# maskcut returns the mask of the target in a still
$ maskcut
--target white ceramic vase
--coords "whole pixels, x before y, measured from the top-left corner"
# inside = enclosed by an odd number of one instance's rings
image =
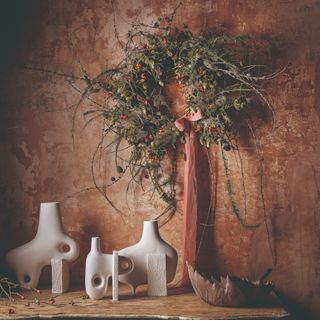
[[[101,299],[107,295],[109,278],[113,275],[112,274],[113,254],[105,254],[101,252],[100,243],[100,237],[93,237],[91,240],[91,249],[88,255],[86,260],[85,277],[85,286],[86,292],[91,299]],[[118,270],[119,274],[129,272],[131,271],[133,266],[130,260],[123,257],[119,256]]]
[[[28,289],[36,288],[38,283],[42,268],[47,265],[51,265],[51,259],[62,259],[66,261],[73,261],[79,256],[79,247],[73,239],[66,235],[63,229],[59,204],[58,202],[50,202],[48,203],[41,203],[40,208],[40,212],[39,223],[37,233],[34,239],[28,243],[8,252],[6,256],[6,262],[16,272],[18,280],[21,286]]]
[[[140,285],[147,284],[147,264],[148,254],[166,254],[166,263],[167,283],[171,282],[175,275],[177,264],[177,254],[174,248],[172,247],[161,238],[159,231],[157,220],[146,220],[144,222],[142,236],[139,242],[134,245],[119,251],[119,254],[131,260],[133,264],[133,270],[129,273],[119,276],[119,281],[129,285],[135,294],[136,288]]]

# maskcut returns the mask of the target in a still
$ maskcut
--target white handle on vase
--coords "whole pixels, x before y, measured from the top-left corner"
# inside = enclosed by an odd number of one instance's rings
[[[63,259],[71,262],[77,259],[80,253],[79,245],[76,242],[76,241],[71,238],[67,236],[64,236],[64,237],[60,244],[59,245],[59,250],[61,254],[61,259]],[[69,250],[65,251],[64,252],[64,247],[67,246]]]

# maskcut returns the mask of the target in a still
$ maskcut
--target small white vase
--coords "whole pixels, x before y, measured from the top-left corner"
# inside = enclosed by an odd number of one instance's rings
[[[74,261],[79,255],[79,247],[75,241],[64,233],[60,212],[59,202],[51,202],[49,203],[41,203],[40,210],[39,223],[37,233],[34,239],[26,244],[12,250],[7,253],[6,258],[7,263],[11,268],[15,270],[20,286],[29,289],[36,288],[38,283],[42,268],[47,265],[51,265],[51,259],[62,259],[68,261]]]
[[[91,240],[91,249],[88,255],[86,260],[85,277],[85,286],[86,292],[91,299],[101,299],[107,295],[109,278],[112,276],[112,272],[113,254],[105,254],[101,252],[100,243],[100,237],[92,237]],[[119,256],[119,260],[118,269],[119,274],[131,271],[133,266],[130,260],[123,257]]]
[[[147,264],[148,254],[152,254],[161,253],[166,255],[167,283],[171,282],[175,275],[177,264],[177,254],[174,248],[172,247],[161,238],[159,231],[157,220],[146,220],[144,222],[142,236],[139,242],[134,245],[119,251],[119,254],[128,258],[133,262],[133,270],[129,273],[119,276],[119,281],[129,285],[135,294],[136,288],[140,285],[147,284]]]

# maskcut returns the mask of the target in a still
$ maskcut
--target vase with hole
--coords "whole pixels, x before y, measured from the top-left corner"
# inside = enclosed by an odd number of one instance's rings
[[[101,252],[100,243],[100,237],[92,237],[91,240],[91,249],[88,255],[86,260],[85,277],[85,286],[86,292],[90,298],[96,300],[101,299],[107,295],[108,288],[108,284],[109,280],[112,275],[113,254],[105,254]],[[119,274],[131,272],[133,265],[130,259],[128,259],[122,256],[119,256],[119,265],[118,270]]]
[[[6,259],[8,266],[15,270],[20,286],[29,289],[36,288],[38,284],[39,278],[43,267],[51,264],[51,259],[58,259],[70,262],[76,260],[79,254],[79,247],[77,243],[64,232],[60,212],[60,207],[58,202],[51,202],[47,203],[41,203],[38,229],[35,238],[26,244],[7,252]]]
[[[166,263],[167,283],[171,282],[175,275],[177,264],[177,254],[176,250],[161,238],[159,231],[157,220],[145,220],[143,226],[143,232],[140,241],[134,245],[123,249],[119,251],[119,254],[128,258],[133,262],[133,270],[130,272],[119,276],[119,281],[128,285],[132,288],[133,293],[135,293],[136,288],[140,285],[149,283],[147,274],[148,266],[148,254],[166,254]]]

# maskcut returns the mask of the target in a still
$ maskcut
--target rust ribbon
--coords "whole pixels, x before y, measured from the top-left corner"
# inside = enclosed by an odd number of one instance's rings
[[[185,135],[185,150],[186,158],[184,170],[184,193],[183,216],[183,244],[182,261],[183,263],[182,278],[179,285],[184,286],[189,283],[188,271],[186,265],[187,261],[194,266],[199,266],[199,262],[207,260],[198,256],[198,249],[200,238],[200,225],[202,218],[207,214],[210,203],[210,174],[208,160],[203,147],[198,141],[194,127],[195,122],[203,118],[201,111],[199,110],[195,113],[188,113],[183,117],[176,120],[175,124],[179,131],[183,131]],[[205,252],[204,255],[211,256],[210,252]]]

